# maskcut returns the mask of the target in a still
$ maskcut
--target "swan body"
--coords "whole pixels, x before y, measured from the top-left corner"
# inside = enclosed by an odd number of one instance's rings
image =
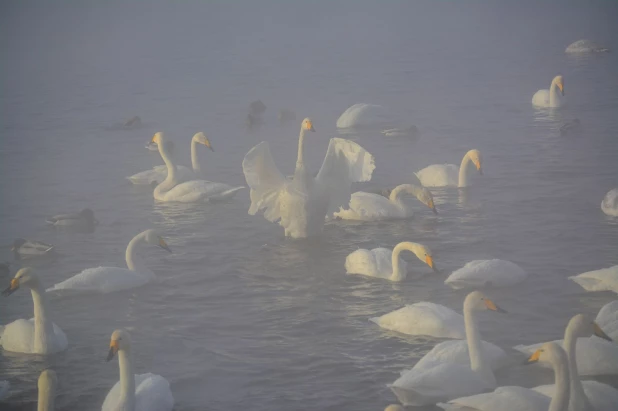
[[[546,107],[553,108],[563,106],[564,102],[562,98],[564,95],[564,85],[563,76],[559,75],[552,80],[549,89],[543,89],[539,90],[533,95],[532,102],[533,105],[539,107]]]
[[[565,53],[583,53],[606,52],[610,52],[609,48],[603,47],[592,41],[583,39],[584,40],[579,40],[571,44],[566,48]]]
[[[38,404],[37,411],[54,411],[55,407],[55,403],[56,391],[58,383],[58,379],[54,370],[47,369],[42,371],[38,379]]]
[[[607,215],[611,216],[618,217],[618,187],[609,191],[604,198],[601,204],[601,208],[603,212]]]
[[[615,341],[618,341],[618,300],[614,300],[604,305],[600,310],[595,319],[595,321],[603,331]]]
[[[381,131],[381,135],[382,134],[387,137],[406,137],[412,139],[418,139],[419,135],[419,129],[413,125],[409,127],[401,129],[402,128],[396,128],[388,129]]]
[[[447,403],[439,403],[438,406],[448,411],[549,411],[566,411],[569,401],[570,388],[569,383],[569,369],[565,352],[559,345],[552,343],[546,343],[528,359],[528,363],[542,361],[551,365],[554,371],[557,390],[555,395],[550,399],[531,389],[515,386],[500,387],[490,393],[484,393],[452,400]]]
[[[448,363],[454,363],[464,365],[470,367],[470,353],[467,340],[454,340],[444,341],[437,344],[414,365],[413,370],[418,371],[435,367],[439,364]],[[500,370],[510,362],[507,354],[503,349],[492,343],[485,341],[481,341],[480,348],[492,371]]]
[[[453,164],[437,164],[431,165],[415,173],[418,179],[424,187],[456,187],[463,188],[468,186],[468,174],[470,166],[475,166],[482,176],[482,158],[479,150],[474,149],[469,151],[465,154],[459,167]]]
[[[415,368],[402,372],[401,377],[389,386],[401,403],[407,406],[420,406],[474,394],[494,389],[496,385],[495,377],[481,347],[481,339],[474,316],[475,312],[483,310],[503,311],[480,292],[474,291],[467,296],[464,302],[464,317],[466,333],[470,356],[470,365],[447,362],[420,369]]]
[[[402,219],[411,217],[413,213],[412,209],[404,203],[402,198],[404,194],[411,194],[437,214],[432,195],[430,191],[424,187],[411,184],[403,184],[394,188],[391,192],[388,198],[379,194],[363,192],[357,192],[352,195],[347,209],[340,208],[338,212],[334,213],[335,217],[347,220],[376,221],[391,219]]]
[[[604,291],[612,291],[618,294],[618,265],[611,267],[587,272],[574,276],[569,277],[569,279],[575,282],[587,291],[591,292]]]
[[[0,380],[0,401],[1,401],[9,397],[10,385],[9,381],[4,380]]]
[[[14,240],[11,250],[13,253],[16,259],[24,259],[37,258],[49,256],[55,253],[55,249],[54,246],[40,241],[21,239],[23,238],[19,238]]]
[[[149,229],[135,236],[128,244],[125,255],[128,268],[112,267],[99,267],[86,269],[72,277],[55,285],[47,290],[48,292],[62,290],[83,291],[105,293],[113,292],[140,287],[155,279],[155,274],[145,266],[136,254],[136,246],[141,243],[156,245],[171,252],[165,241],[161,238],[155,230]]]
[[[398,332],[409,335],[425,335],[440,338],[450,338],[461,339],[465,338],[465,328],[463,316],[447,307],[429,302],[420,302],[410,305],[408,305],[379,317],[371,318],[370,320],[385,329]]]
[[[319,234],[323,227],[326,216],[330,215],[349,202],[351,195],[351,186],[353,182],[369,181],[375,167],[373,156],[359,145],[351,141],[339,138],[331,139],[321,169],[314,178],[305,167],[304,156],[304,144],[306,133],[314,130],[311,120],[306,117],[301,124],[298,153],[295,171],[292,179],[286,179],[276,166],[273,160],[267,143],[263,142],[252,148],[245,156],[243,163],[243,172],[250,189],[251,205],[248,212],[252,216],[262,210],[266,219],[271,222],[278,222],[284,229],[285,235],[294,238],[304,238]]]
[[[131,349],[131,341],[129,333],[124,330],[115,330],[112,334],[109,353],[107,358],[108,362],[116,355],[118,355],[120,374],[120,379],[111,389],[107,395],[102,406],[102,411],[171,411],[174,406],[174,399],[168,381],[160,375],[150,373],[144,374],[134,374]]]
[[[2,293],[8,296],[14,292],[21,286],[28,287],[31,291],[34,308],[34,318],[28,320],[20,319],[13,322],[0,329],[1,335],[0,342],[4,350],[14,352],[47,355],[63,351],[68,347],[68,339],[62,330],[52,322],[48,306],[45,292],[38,277],[30,267],[24,267],[19,270],[11,281],[9,287]]]
[[[359,249],[349,254],[346,258],[345,265],[347,274],[355,274],[386,279],[392,281],[403,281],[407,275],[407,263],[400,258],[399,254],[405,250],[413,252],[417,258],[425,263],[430,267],[435,270],[432,254],[428,247],[421,244],[410,242],[401,242],[392,250],[385,248],[378,248],[370,250],[364,249]]]
[[[338,119],[336,124],[337,128],[344,128],[367,127],[382,125],[389,123],[391,119],[389,117],[384,107],[379,105],[360,103],[353,105],[344,111]]]
[[[63,214],[53,216],[46,219],[46,223],[53,226],[58,227],[94,227],[98,222],[94,216],[93,210],[86,208],[77,213]]]
[[[488,286],[495,287],[502,287],[511,286],[525,280],[529,274],[516,264],[505,260],[493,259],[491,260],[474,260],[467,263],[461,268],[453,272],[445,281],[445,283],[455,289],[476,288]]]

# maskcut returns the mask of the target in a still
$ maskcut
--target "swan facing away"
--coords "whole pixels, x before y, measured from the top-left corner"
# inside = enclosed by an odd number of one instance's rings
[[[397,282],[405,279],[407,275],[407,263],[399,257],[400,253],[405,250],[410,251],[415,254],[417,258],[425,263],[436,272],[432,254],[429,248],[421,244],[406,241],[397,244],[393,250],[385,248],[376,248],[371,250],[363,249],[359,249],[349,254],[346,258],[345,265],[347,274],[357,274],[371,277],[375,277]]]
[[[68,279],[55,285],[47,290],[48,292],[62,290],[86,291],[93,292],[106,293],[124,290],[142,286],[156,278],[155,274],[145,266],[141,260],[136,254],[136,246],[141,243],[155,245],[171,253],[171,250],[161,236],[154,229],[149,229],[135,236],[129,243],[126,249],[125,257],[128,268],[112,267],[104,267],[88,268]]]
[[[174,406],[174,399],[167,380],[161,376],[152,373],[142,374],[134,374],[131,347],[131,339],[129,333],[125,330],[115,330],[112,334],[107,359],[108,363],[117,354],[120,374],[119,381],[113,386],[107,395],[102,406],[102,411],[116,411],[120,410],[143,411],[171,411]]]
[[[468,186],[468,173],[471,165],[475,166],[478,172],[482,175],[482,157],[479,150],[473,149],[467,152],[464,156],[459,167],[453,164],[437,164],[431,165],[415,173],[421,184],[425,187],[456,187],[463,188]]]
[[[401,403],[407,406],[417,406],[426,405],[487,391],[496,387],[496,381],[491,367],[482,349],[480,334],[474,317],[478,311],[489,310],[498,312],[503,311],[492,301],[479,292],[475,290],[466,297],[463,310],[470,361],[470,365],[451,362],[434,363],[422,368],[415,367],[410,370],[402,371],[400,378],[389,386]]]
[[[391,123],[392,120],[383,106],[371,104],[359,103],[351,106],[343,112],[338,119],[336,124],[337,128],[350,128],[369,127],[383,125]]]
[[[330,215],[349,202],[351,195],[351,183],[356,182],[369,181],[375,168],[374,157],[359,145],[351,141],[339,138],[331,138],[322,166],[314,178],[305,166],[304,149],[306,133],[315,131],[311,119],[305,118],[301,125],[297,160],[293,179],[286,179],[276,166],[270,152],[268,143],[262,142],[251,149],[245,156],[243,162],[243,171],[250,190],[251,205],[248,212],[252,216],[259,211],[264,211],[264,217],[271,222],[278,222],[284,229],[286,237],[303,238],[319,234],[323,227],[326,216]]]
[[[567,357],[564,351],[558,344],[546,343],[529,357],[526,363],[530,364],[538,362],[544,362],[551,366],[554,370],[556,385],[556,394],[550,399],[530,389],[517,386],[506,386],[498,388],[493,392],[458,398],[445,403],[438,403],[439,408],[449,411],[567,411],[569,399],[569,369],[567,363]]]
[[[55,371],[51,369],[47,369],[42,371],[38,379],[38,406],[37,411],[54,411],[55,405],[56,390],[58,385],[58,379]]]
[[[38,277],[30,267],[24,267],[19,270],[11,281],[9,287],[2,291],[4,295],[9,296],[22,286],[29,288],[31,292],[34,308],[34,318],[29,320],[19,319],[5,326],[1,330],[0,343],[5,350],[13,352],[48,355],[65,350],[68,346],[68,341],[64,332],[52,321],[48,306],[45,292]]]
[[[163,133],[157,131],[152,140],[158,144],[160,154],[164,161],[167,168],[167,175],[164,181],[157,185],[153,193],[154,198],[158,201],[167,202],[181,202],[185,203],[204,202],[212,200],[221,200],[229,198],[245,187],[234,187],[226,184],[207,181],[208,180],[192,180],[184,182],[180,182],[177,178],[177,168],[170,156],[166,147]],[[197,157],[193,157],[195,167],[199,168],[197,161]]]
[[[532,104],[539,107],[548,107],[553,108],[562,106],[564,103],[562,99],[564,95],[564,83],[563,76],[559,75],[552,80],[549,89],[543,89],[539,90],[533,95],[532,100]],[[560,93],[557,93],[559,89]]]
[[[618,265],[611,267],[587,272],[574,276],[569,277],[569,279],[575,282],[587,291],[591,292],[604,291],[612,291],[618,294]]]
[[[403,202],[403,194],[410,194],[414,196],[422,203],[431,209],[436,215],[437,213],[431,192],[426,188],[411,184],[402,184],[393,189],[388,197],[373,193],[362,192],[362,191],[352,194],[347,210],[342,208],[337,212],[333,216],[346,220],[376,221],[381,220],[410,218],[413,214],[413,210]]]
[[[618,187],[609,191],[605,196],[601,204],[601,208],[603,212],[607,215],[611,216],[618,217]]]
[[[606,52],[610,52],[609,48],[604,47],[592,41],[583,39],[584,40],[579,40],[571,44],[566,48],[565,53],[585,53]]]
[[[516,264],[512,262],[498,259],[491,260],[474,260],[467,263],[461,268],[455,271],[445,280],[445,284],[455,289],[487,287],[500,287],[511,286],[527,279],[528,273]]]

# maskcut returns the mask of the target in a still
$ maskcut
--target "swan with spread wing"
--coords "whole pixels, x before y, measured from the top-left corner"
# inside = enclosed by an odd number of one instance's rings
[[[351,195],[351,183],[369,181],[375,168],[374,157],[359,145],[346,139],[332,138],[320,171],[314,178],[305,166],[304,159],[304,142],[306,133],[315,131],[311,119],[305,118],[301,125],[297,160],[294,176],[287,180],[274,163],[267,142],[261,142],[247,153],[243,161],[243,172],[250,189],[251,205],[248,212],[253,215],[262,210],[266,219],[272,222],[277,222],[284,228],[286,237],[305,238],[320,233],[326,217],[349,203]]]

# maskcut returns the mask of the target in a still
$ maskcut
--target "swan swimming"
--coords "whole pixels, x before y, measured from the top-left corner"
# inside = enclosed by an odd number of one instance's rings
[[[607,268],[585,272],[575,276],[567,277],[589,292],[608,291],[612,291],[618,294],[618,265]]]
[[[305,118],[302,123],[299,139],[298,155],[293,179],[286,179],[278,169],[274,162],[267,142],[261,142],[247,153],[243,161],[243,172],[250,189],[251,205],[248,212],[251,216],[262,210],[266,219],[271,222],[278,222],[284,229],[285,235],[294,238],[304,238],[319,234],[322,230],[326,216],[330,215],[349,202],[351,195],[351,183],[356,182],[369,181],[375,168],[374,157],[359,145],[351,141],[339,138],[332,138],[321,168],[316,177],[312,177],[309,171],[305,168],[304,155],[304,144],[306,133],[315,131],[311,119]]]
[[[30,288],[34,307],[34,318],[29,320],[19,319],[5,326],[0,328],[0,342],[4,350],[13,352],[48,355],[66,350],[68,346],[68,341],[64,332],[52,321],[48,306],[45,292],[38,277],[30,267],[24,267],[19,270],[11,281],[9,287],[2,291],[4,295],[9,296],[21,286]]]
[[[88,291],[93,292],[106,293],[124,290],[142,286],[155,279],[155,274],[143,264],[141,260],[136,254],[136,246],[141,243],[153,245],[157,246],[171,253],[171,250],[161,236],[154,229],[150,229],[136,235],[128,244],[125,255],[127,268],[113,267],[98,267],[86,269],[70,278],[59,283],[48,289],[47,292],[62,290]]]
[[[154,135],[152,140],[158,144],[159,151],[167,167],[167,175],[164,181],[157,185],[153,193],[154,198],[158,201],[167,202],[181,202],[185,203],[204,202],[212,200],[221,200],[233,197],[238,191],[244,188],[243,186],[235,187],[222,183],[211,182],[204,180],[192,180],[180,183],[176,177],[177,169],[167,151],[164,141],[164,133],[158,132]],[[199,168],[199,165],[195,164]]]
[[[470,359],[470,365],[448,362],[438,363],[434,366],[428,366],[420,369],[416,368],[402,372],[400,377],[390,387],[401,403],[407,406],[418,406],[432,404],[442,401],[446,401],[463,396],[475,394],[496,388],[496,381],[492,369],[486,358],[481,346],[481,339],[475,319],[476,311],[489,310],[497,312],[505,312],[491,300],[478,291],[474,291],[467,295],[463,305],[464,318]]]
[[[532,104],[539,107],[548,107],[553,108],[562,106],[564,103],[562,100],[561,96],[564,96],[564,81],[562,75],[557,75],[552,81],[549,89],[543,89],[539,90],[533,95],[532,100]],[[558,92],[559,89],[560,95]]]
[[[567,356],[564,351],[558,344],[546,343],[529,357],[525,364],[540,362],[548,363],[554,370],[555,380],[557,389],[555,395],[550,399],[533,390],[517,386],[504,386],[498,388],[493,392],[458,398],[445,403],[437,403],[438,407],[448,411],[566,411],[569,400],[569,368],[567,362]]]
[[[402,184],[393,189],[388,197],[378,194],[359,191],[352,195],[347,209],[340,208],[333,216],[346,220],[377,221],[391,219],[402,219],[411,217],[414,211],[402,201],[403,194],[411,194],[437,214],[432,195],[428,189],[412,184]]]
[[[618,188],[614,188],[607,193],[602,201],[601,206],[602,211],[607,215],[611,216],[618,217]]]
[[[55,371],[51,369],[47,369],[42,371],[38,379],[37,388],[38,386],[38,400],[37,411],[54,411],[55,405],[56,390],[58,385],[58,379]]]
[[[16,238],[13,243],[11,249],[16,259],[20,260],[36,258],[48,257],[55,254],[55,246],[40,241],[28,240],[21,238]]]
[[[359,103],[351,106],[343,112],[336,122],[337,129],[350,128],[367,127],[383,125],[390,123],[392,120],[383,106],[372,104]]]
[[[177,165],[176,174],[176,178],[178,182],[183,182],[199,176],[201,172],[201,168],[197,153],[197,145],[202,144],[214,152],[210,141],[203,132],[198,132],[192,137],[190,145],[192,169],[183,166]],[[126,178],[132,183],[136,185],[151,185],[154,183],[159,184],[164,181],[168,172],[166,164],[153,167],[154,168],[140,172]],[[173,146],[171,140],[168,144],[167,152],[171,155]],[[156,146],[158,151],[158,144],[154,143]]]
[[[497,259],[491,260],[474,260],[467,263],[461,268],[455,271],[446,279],[444,283],[455,289],[486,287],[503,287],[515,285],[527,279],[528,273],[516,264],[509,261]]]
[[[461,188],[468,187],[468,172],[471,165],[475,166],[481,176],[482,174],[482,157],[479,150],[473,149],[467,152],[464,156],[459,167],[453,164],[437,164],[431,165],[415,173],[422,186],[427,187],[457,187]]]
[[[129,333],[125,330],[116,329],[112,334],[107,359],[108,363],[117,354],[120,374],[119,381],[111,388],[102,405],[102,411],[117,411],[121,410],[142,411],[171,411],[174,406],[174,399],[167,380],[161,376],[152,373],[142,374],[134,374],[131,347],[131,339]]]
[[[393,250],[385,248],[376,248],[371,250],[363,249],[359,249],[349,254],[346,258],[345,265],[347,274],[355,274],[385,279],[396,282],[403,281],[407,275],[407,263],[399,257],[400,253],[405,250],[410,251],[415,254],[417,258],[425,263],[436,272],[436,270],[430,249],[422,244],[405,241],[397,244]]]

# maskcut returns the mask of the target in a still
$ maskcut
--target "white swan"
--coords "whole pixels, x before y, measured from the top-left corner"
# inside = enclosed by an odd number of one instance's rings
[[[583,53],[606,52],[610,52],[609,48],[604,47],[592,41],[583,39],[584,40],[579,40],[571,44],[566,48],[565,53]]]
[[[604,291],[612,291],[618,294],[618,265],[611,267],[587,272],[574,276],[569,277],[569,279],[575,282],[587,291],[591,292]]]
[[[582,411],[593,410],[597,411],[614,410],[618,402],[618,390],[608,385],[593,381],[580,381],[577,364],[576,347],[576,342],[578,338],[590,337],[591,333],[606,340],[611,340],[597,324],[582,314],[578,314],[571,319],[566,327],[564,339],[564,346],[568,359],[568,364],[570,372],[570,388],[569,411]],[[555,385],[544,385],[534,388],[534,390],[548,396],[552,396],[555,389]]]
[[[467,152],[464,156],[459,167],[453,164],[437,164],[431,165],[415,173],[422,185],[426,187],[458,187],[462,188],[468,186],[468,172],[471,165],[474,165],[482,176],[482,158],[479,150],[473,149]]]
[[[55,403],[56,391],[58,383],[56,372],[50,369],[45,369],[39,376],[37,385],[38,387],[38,402],[37,411],[54,411],[55,407]]]
[[[403,184],[394,188],[391,192],[388,198],[382,195],[360,191],[352,194],[347,210],[341,207],[339,211],[334,213],[334,216],[346,220],[377,221],[391,219],[402,219],[411,217],[413,214],[413,210],[403,202],[403,194],[411,194],[437,214],[432,195],[430,191],[424,187],[411,184]]]
[[[461,339],[465,338],[465,328],[464,319],[462,315],[445,306],[428,302],[421,302],[408,305],[379,317],[370,318],[370,320],[385,329],[398,332],[409,335],[425,335],[440,338],[448,338]]]
[[[338,119],[336,124],[337,128],[344,128],[367,127],[382,125],[392,122],[392,120],[383,106],[371,104],[359,103],[351,106],[343,112]]]
[[[527,388],[516,386],[508,386],[500,387],[490,393],[484,393],[452,400],[447,403],[438,403],[439,408],[450,411],[566,411],[569,403],[569,369],[565,352],[559,345],[550,342],[545,344],[540,348],[528,359],[526,363],[544,362],[550,365],[554,370],[556,390],[556,395],[552,396],[551,400],[535,391]]]
[[[107,395],[102,406],[102,411],[117,411],[121,410],[142,411],[171,411],[174,406],[174,399],[167,380],[161,376],[152,373],[142,374],[134,374],[131,350],[131,339],[129,333],[125,330],[116,330],[112,333],[107,361],[110,361],[117,353],[118,357],[120,376],[119,381],[113,386]]]
[[[307,131],[315,131],[310,119],[305,118],[301,125],[297,161],[293,179],[286,179],[278,169],[273,160],[267,143],[263,142],[252,148],[245,156],[243,163],[243,172],[250,189],[251,205],[248,212],[252,215],[264,209],[264,216],[268,221],[277,222],[284,228],[286,237],[303,238],[321,233],[326,215],[330,215],[349,202],[351,194],[351,183],[370,180],[375,166],[373,156],[359,145],[351,141],[339,138],[331,139],[321,168],[315,179],[305,167],[304,156],[304,139]]]
[[[38,277],[30,267],[24,267],[19,270],[11,281],[9,286],[2,294],[9,296],[21,286],[28,287],[31,291],[34,308],[34,318],[29,320],[20,319],[13,322],[0,329],[1,334],[0,343],[5,350],[13,352],[48,355],[65,350],[68,346],[68,341],[64,332],[52,321],[47,302],[45,292]]]
[[[456,363],[470,367],[470,354],[467,341],[457,339],[455,340],[444,341],[437,344],[414,365],[413,369],[417,371],[433,368],[440,364],[447,363]],[[503,349],[492,343],[486,341],[482,341],[480,346],[484,357],[492,371],[498,370],[511,363],[508,355]]]
[[[178,182],[183,182],[199,176],[201,172],[201,168],[197,153],[197,144],[203,144],[214,152],[210,141],[203,132],[198,132],[191,138],[191,157],[192,169],[178,165],[176,167],[176,178]],[[166,165],[156,166],[152,169],[140,172],[126,178],[132,183],[136,185],[150,185],[154,183],[159,184],[164,181],[168,173]],[[169,145],[166,152],[171,153]],[[155,142],[157,149],[158,151],[158,144]]]
[[[611,216],[618,217],[618,188],[614,188],[607,193],[604,198],[601,204],[601,208],[603,212],[607,215]]]
[[[234,187],[226,184],[207,181],[205,180],[192,180],[180,183],[176,177],[177,169],[170,156],[165,145],[163,133],[159,132],[153,136],[153,141],[157,142],[161,156],[165,162],[168,172],[165,180],[156,186],[153,193],[154,198],[159,201],[166,202],[181,202],[185,203],[204,202],[211,200],[220,200],[232,197],[240,190],[245,187]]]
[[[599,311],[595,319],[595,321],[603,331],[615,341],[618,341],[618,300],[614,300],[604,305]]]
[[[397,282],[405,279],[407,275],[407,263],[399,257],[400,253],[405,250],[410,251],[415,254],[417,258],[425,263],[435,271],[436,270],[431,252],[429,248],[421,244],[405,241],[396,245],[392,251],[386,248],[376,248],[371,250],[363,249],[359,249],[349,254],[346,258],[345,265],[347,274],[357,274],[371,277],[375,277]]]
[[[475,312],[482,310],[503,311],[480,292],[474,291],[466,297],[463,306],[466,334],[470,356],[470,365],[447,362],[420,369],[415,368],[402,372],[401,376],[390,387],[402,404],[416,406],[431,404],[441,401],[446,401],[463,396],[475,394],[495,388],[496,382],[495,377],[481,347],[481,339],[474,316]]]
[[[564,103],[562,100],[561,96],[564,96],[564,83],[563,76],[559,75],[552,80],[549,89],[543,89],[539,90],[533,95],[532,100],[532,104],[539,107],[548,107],[553,108],[562,106]],[[559,89],[560,95],[558,92]]]
[[[511,286],[525,280],[529,274],[513,262],[497,259],[490,260],[474,260],[467,263],[463,267],[456,270],[445,280],[445,284],[455,289],[487,287],[502,287]]]
[[[170,252],[171,251],[161,236],[154,229],[149,229],[135,236],[129,243],[126,249],[125,256],[128,268],[112,267],[103,267],[89,268],[55,285],[47,290],[48,292],[62,290],[88,291],[93,292],[106,293],[129,289],[141,286],[155,279],[155,274],[145,266],[141,260],[136,254],[136,246],[141,243],[144,243],[158,246]]]

